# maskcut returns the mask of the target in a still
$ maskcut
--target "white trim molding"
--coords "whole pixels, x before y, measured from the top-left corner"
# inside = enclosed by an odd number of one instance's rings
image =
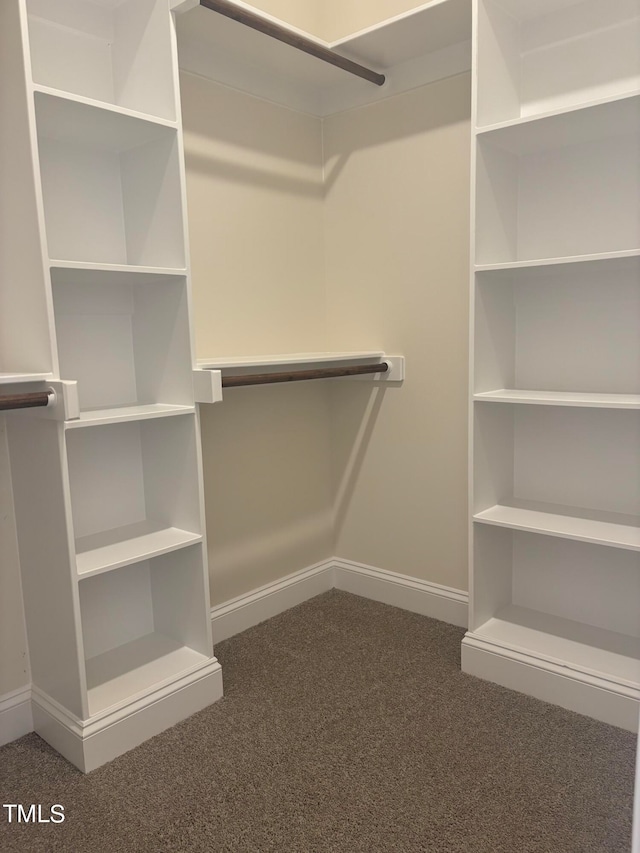
[[[462,642],[462,670],[469,674],[576,712],[608,724],[634,732],[637,731],[640,691],[636,686],[604,676],[594,670],[590,671],[509,645],[489,640],[472,632],[468,632]]]
[[[328,591],[333,587],[333,561],[327,560],[293,573],[278,580],[211,608],[213,645],[277,615],[315,596]]]
[[[348,560],[336,558],[333,561],[334,573],[334,588],[341,590],[465,628],[468,624],[468,592],[436,584],[397,573]]]
[[[32,691],[30,685],[26,685],[0,697],[0,747],[33,731],[33,718],[31,702]]]
[[[88,721],[78,719],[37,687],[32,687],[32,705],[35,729],[41,737],[84,773],[88,773],[222,698],[223,690],[221,667],[217,659],[213,658],[179,676],[108,709],[101,715]]]
[[[468,594],[462,591],[348,560],[333,558],[297,572],[212,608],[211,613],[214,644],[237,634],[324,592],[334,588],[466,628],[468,617]]]

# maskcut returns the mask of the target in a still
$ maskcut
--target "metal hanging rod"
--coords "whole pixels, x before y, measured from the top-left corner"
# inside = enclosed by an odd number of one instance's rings
[[[47,407],[54,398],[52,391],[41,391],[39,392],[34,392],[5,395],[0,396],[0,411],[18,409],[41,407]]]
[[[245,9],[238,7],[227,0],[200,0],[200,5],[234,20],[293,47],[366,80],[380,86],[385,83],[385,76],[343,57],[305,37],[292,32],[284,27],[267,20],[256,14]]]
[[[382,373],[388,372],[390,365],[386,362],[381,363],[343,367],[336,367],[257,374],[222,376],[222,387],[236,387],[267,384],[310,380]]]

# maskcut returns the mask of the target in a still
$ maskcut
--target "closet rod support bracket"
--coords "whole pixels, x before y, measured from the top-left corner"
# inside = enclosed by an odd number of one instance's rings
[[[192,370],[194,394],[195,403],[211,404],[221,402],[223,398],[222,389],[222,371],[218,369],[203,369],[201,368]]]
[[[32,416],[61,421],[79,418],[80,412],[77,385],[76,381],[55,380],[44,383],[17,382],[7,387],[7,392],[0,394],[0,410],[10,413],[22,412]]]
[[[80,408],[78,388],[78,382],[74,380],[57,380],[48,383],[48,389],[53,395],[54,399],[50,402],[48,407],[41,412],[42,416],[55,420],[61,421],[74,420],[80,418]]]

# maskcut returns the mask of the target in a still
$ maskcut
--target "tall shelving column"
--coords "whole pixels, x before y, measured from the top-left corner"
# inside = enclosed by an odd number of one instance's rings
[[[474,9],[472,358],[471,419],[471,606],[469,630],[462,644],[462,667],[467,672],[628,729],[637,728],[640,693],[640,192],[640,1],[631,0],[608,4],[592,0],[475,0]]]
[[[20,160],[26,194],[20,223],[31,246],[27,283],[39,323],[24,334],[43,354],[41,370],[76,387],[80,411],[20,412],[8,417],[9,445],[33,683],[32,694],[35,730],[81,770],[90,771],[222,696],[221,668],[212,653],[198,411],[194,399],[185,195],[175,36],[168,0],[9,0],[2,4],[3,75],[23,96],[13,102],[17,130],[13,142],[32,154]],[[19,287],[19,249],[7,242],[1,249],[13,258],[14,279],[0,283],[5,293]],[[16,309],[14,323],[28,319]]]

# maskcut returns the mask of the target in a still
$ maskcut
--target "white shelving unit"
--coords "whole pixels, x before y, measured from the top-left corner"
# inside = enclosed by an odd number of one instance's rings
[[[167,0],[7,0],[0,9],[0,77],[15,159],[0,161],[0,177],[19,187],[0,212],[13,229],[13,237],[0,247],[3,276],[1,326],[6,335],[0,359],[3,384],[47,381],[77,390],[77,411],[61,398],[52,410],[11,412],[7,422],[33,685],[35,730],[82,770],[89,771],[222,696],[221,668],[212,653],[198,415],[194,394],[183,162],[174,25]]]
[[[570,0],[476,0],[474,7],[473,214],[471,433],[471,606],[469,630],[463,642],[462,664],[465,671],[626,728],[636,729],[640,694],[640,349],[640,2],[625,0],[615,4]]]

